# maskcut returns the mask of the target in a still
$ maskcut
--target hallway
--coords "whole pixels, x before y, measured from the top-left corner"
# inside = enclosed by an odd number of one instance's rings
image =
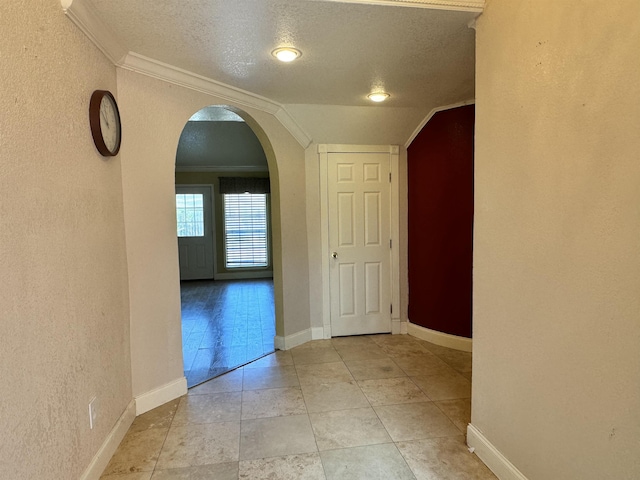
[[[274,351],[275,319],[272,279],[257,279],[255,280],[202,280],[181,282],[181,297],[183,356],[185,374],[189,388]]]
[[[492,480],[497,479],[478,458],[469,452],[465,443],[466,427],[470,420],[471,388],[471,354],[445,348],[405,335],[373,335],[313,341],[287,351],[280,351],[193,388],[184,396],[137,417],[104,472],[102,480],[166,480],[170,479],[333,480],[367,479],[372,480],[437,480],[441,479]]]

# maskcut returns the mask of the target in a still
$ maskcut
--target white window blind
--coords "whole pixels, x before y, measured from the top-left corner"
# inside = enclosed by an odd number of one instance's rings
[[[268,263],[267,224],[267,194],[256,194],[245,193],[241,194],[223,194],[224,212],[224,226],[225,264],[227,268],[254,267],[266,267]]]

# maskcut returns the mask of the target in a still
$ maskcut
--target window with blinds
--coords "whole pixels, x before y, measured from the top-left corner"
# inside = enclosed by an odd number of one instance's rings
[[[268,263],[267,226],[267,194],[257,194],[244,193],[240,194],[223,194],[224,212],[224,230],[225,264],[226,268],[266,267]]]

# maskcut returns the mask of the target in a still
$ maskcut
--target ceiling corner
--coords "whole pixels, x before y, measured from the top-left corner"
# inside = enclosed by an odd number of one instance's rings
[[[240,106],[251,107],[270,114],[277,118],[303,148],[307,148],[311,142],[310,138],[291,116],[281,105],[267,98],[218,82],[214,80],[161,62],[127,50],[120,42],[115,34],[99,17],[89,0],[61,0],[61,6],[66,16],[118,67],[145,75],[207,94],[213,95]]]
[[[419,124],[411,135],[407,140],[404,145],[405,148],[408,148],[413,141],[424,127],[431,119],[438,112],[447,110],[468,105],[475,104],[475,99],[470,99],[465,101],[459,102],[452,104],[441,106],[433,108]]]
[[[122,46],[116,35],[112,31],[99,17],[90,2],[86,0],[61,0],[61,5],[65,14],[115,65],[119,65],[124,59],[127,53],[126,48]]]
[[[281,122],[281,124],[285,127],[304,149],[305,149],[312,143],[312,139],[302,128],[284,107],[282,107],[275,113],[275,117]]]

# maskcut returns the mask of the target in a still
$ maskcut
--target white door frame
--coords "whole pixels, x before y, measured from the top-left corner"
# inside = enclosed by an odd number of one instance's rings
[[[215,199],[214,195],[215,191],[213,184],[176,184],[174,189],[183,188],[188,188],[192,187],[197,188],[207,188],[210,190],[211,206],[211,217],[210,219],[212,231],[213,265],[213,279],[217,280],[218,271],[217,268],[217,240],[216,235],[215,212]],[[176,235],[177,238],[177,232]]]
[[[401,333],[400,322],[400,304],[399,239],[400,235],[399,216],[399,181],[398,177],[399,161],[399,145],[355,145],[333,144],[318,144],[318,151],[320,174],[320,199],[322,260],[322,304],[323,334],[325,339],[331,338],[330,272],[329,223],[328,194],[328,153],[389,153],[390,157],[391,184],[390,199],[390,222],[392,246],[391,251],[391,289],[392,311],[391,316],[392,334]]]

